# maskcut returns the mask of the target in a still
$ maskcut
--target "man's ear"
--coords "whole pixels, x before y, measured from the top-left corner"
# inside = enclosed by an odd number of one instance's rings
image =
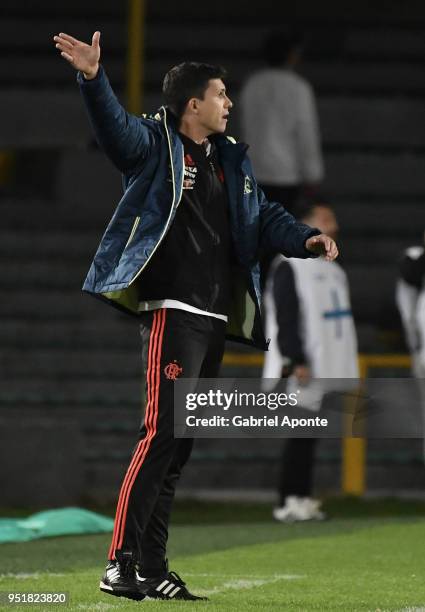
[[[199,103],[198,99],[196,98],[192,98],[188,101],[187,105],[187,109],[197,114],[198,113]]]

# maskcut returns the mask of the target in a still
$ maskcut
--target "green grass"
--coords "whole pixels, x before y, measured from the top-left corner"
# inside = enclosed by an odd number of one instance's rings
[[[261,610],[328,611],[402,611],[425,610],[425,521],[423,504],[398,502],[370,502],[349,501],[328,503],[328,510],[333,509],[334,520],[319,524],[278,525],[270,521],[270,508],[260,505],[178,504],[170,536],[169,555],[172,569],[180,573],[194,592],[209,594],[209,602],[133,602],[99,593],[98,585],[110,539],[109,535],[55,538],[19,544],[4,544],[0,546],[0,590],[39,591],[69,591],[70,603],[65,610],[134,610],[142,606],[153,612],[157,610],[229,611]],[[37,606],[12,606],[9,610],[41,609]]]

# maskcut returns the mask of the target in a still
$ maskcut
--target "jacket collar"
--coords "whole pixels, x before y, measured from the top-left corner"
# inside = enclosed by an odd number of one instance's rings
[[[220,157],[225,160],[236,163],[240,161],[244,156],[249,147],[246,143],[240,142],[233,142],[233,138],[231,141],[225,134],[218,133],[210,135],[209,139],[215,143],[219,150]],[[153,117],[161,120],[164,125],[167,124],[168,129],[172,135],[174,140],[178,137],[178,121],[176,117],[167,106],[161,106],[157,113]]]
[[[222,134],[215,134],[210,137],[215,143],[219,151],[219,155],[222,161],[227,161],[234,164],[240,163],[244,157],[248,148],[248,144],[241,142],[232,142],[226,135]]]

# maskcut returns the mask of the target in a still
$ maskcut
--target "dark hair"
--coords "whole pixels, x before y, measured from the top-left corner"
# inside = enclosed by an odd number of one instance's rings
[[[314,213],[315,208],[320,207],[324,207],[333,210],[332,205],[324,194],[317,193],[312,196],[308,196],[304,195],[299,197],[296,201],[293,207],[292,212],[293,216],[298,220],[300,220],[308,217]]]
[[[209,79],[223,79],[226,75],[226,70],[222,67],[204,63],[192,62],[184,62],[168,70],[164,78],[162,91],[167,105],[175,116],[180,119],[184,112],[187,102],[194,97],[202,99],[207,88]]]
[[[283,30],[276,30],[269,33],[264,42],[263,50],[264,52],[264,57],[268,65],[275,67],[285,64],[289,57],[291,51],[302,47],[305,41],[305,37],[303,33],[297,30],[281,29]]]

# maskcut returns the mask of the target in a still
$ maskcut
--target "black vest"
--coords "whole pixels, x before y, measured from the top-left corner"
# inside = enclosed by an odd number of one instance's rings
[[[208,155],[205,145],[199,145],[190,139],[179,133],[184,146],[184,173],[183,194],[170,229],[145,269],[139,284],[139,300],[144,301],[162,299],[173,299],[181,301],[208,312],[227,315],[230,301],[231,236],[227,193],[215,146],[212,142]]]

